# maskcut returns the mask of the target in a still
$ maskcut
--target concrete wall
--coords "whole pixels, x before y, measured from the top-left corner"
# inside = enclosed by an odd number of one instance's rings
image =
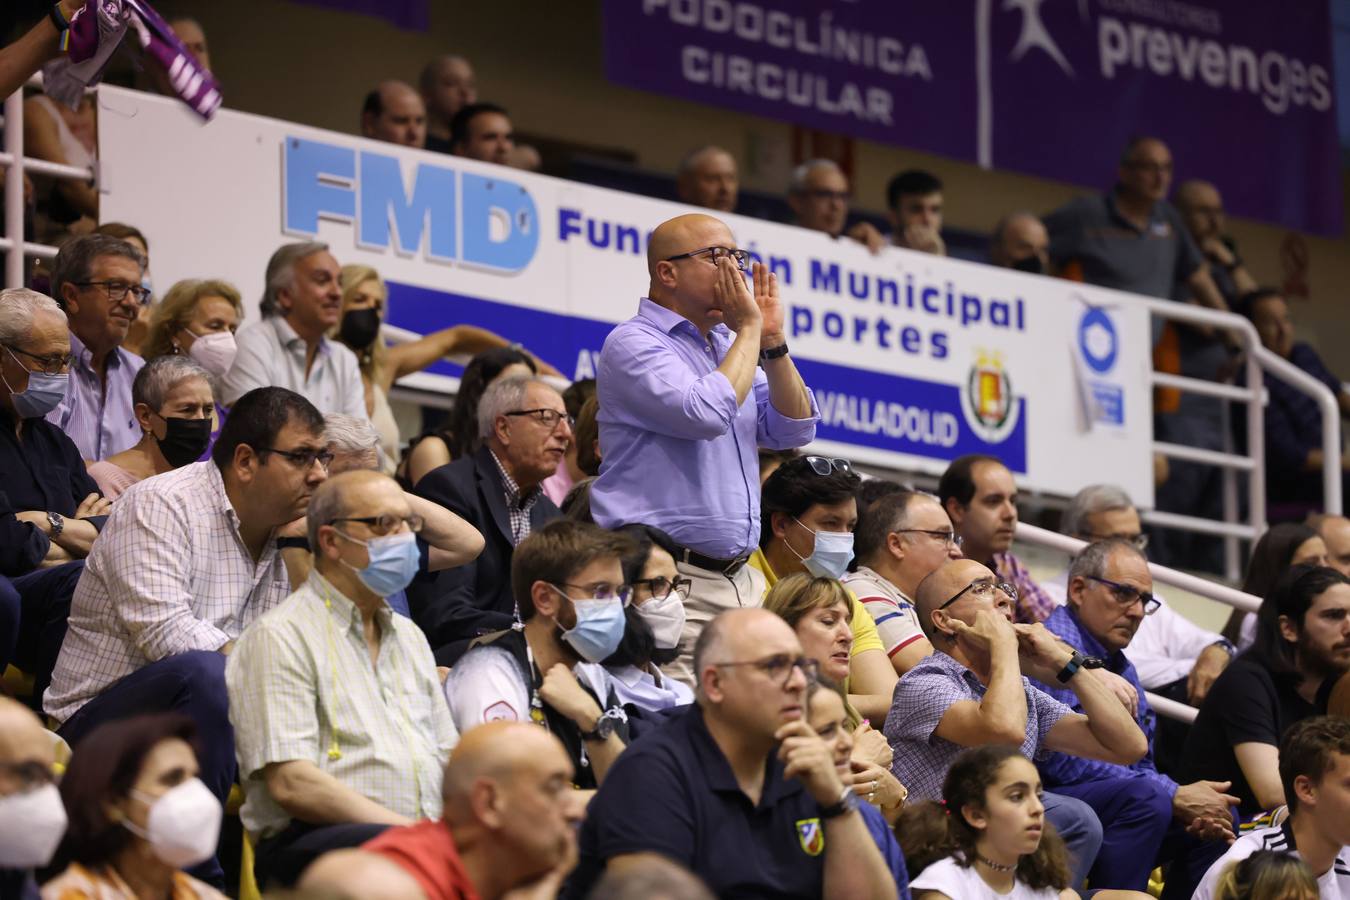
[[[710,142],[724,145],[741,159],[747,185],[771,190],[780,187],[790,151],[791,128],[785,124],[612,86],[603,76],[599,0],[556,2],[434,0],[430,32],[405,32],[370,17],[328,12],[283,0],[179,0],[162,8],[196,16],[205,26],[215,67],[229,107],[343,131],[356,132],[362,97],[376,81],[389,76],[414,81],[424,61],[437,53],[456,52],[471,57],[478,74],[481,97],[508,106],[518,129],[592,144],[619,145],[633,150],[644,167],[671,171],[688,148]],[[859,142],[855,144],[856,197],[862,206],[882,209],[885,181],[900,168],[919,165],[939,173],[947,183],[947,220],[956,226],[986,231],[1001,214],[1014,209],[1050,210],[1082,190],[1078,187],[976,167],[894,147]],[[1350,241],[1306,238],[1310,300],[1293,304],[1301,335],[1316,344],[1336,370],[1350,378],[1350,315],[1342,297],[1350,286]],[[1248,221],[1233,221],[1231,229],[1255,277],[1278,286],[1286,279],[1280,256],[1288,231]],[[1252,172],[1252,178],[1297,177],[1297,173]],[[1215,154],[1240,152],[1240,147],[1216,145]],[[1102,172],[1102,189],[1110,185],[1114,172]]]

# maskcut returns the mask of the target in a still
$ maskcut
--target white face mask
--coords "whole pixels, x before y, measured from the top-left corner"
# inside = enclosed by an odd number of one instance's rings
[[[0,797],[0,868],[27,869],[43,866],[49,863],[67,828],[67,817],[57,786],[48,784],[36,789]]]
[[[162,862],[176,868],[188,868],[206,860],[216,853],[222,816],[221,804],[200,779],[192,778],[176,786],[156,799],[133,789],[132,796],[149,807],[147,827],[144,831],[125,818],[122,823],[128,830],[146,840]]]
[[[656,649],[673,649],[678,647],[685,623],[686,616],[683,592],[673,590],[663,599],[650,598],[642,604],[634,607],[637,613],[653,631]]]
[[[237,354],[237,347],[235,335],[228,331],[206,333],[201,336],[193,335],[195,339],[188,353],[190,357],[215,377],[224,377],[230,369]]]

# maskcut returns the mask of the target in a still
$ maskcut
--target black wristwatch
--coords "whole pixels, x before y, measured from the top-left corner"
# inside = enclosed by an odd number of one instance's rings
[[[64,529],[64,517],[59,513],[49,510],[46,514],[51,529],[49,537],[53,539],[59,537],[62,533]]]
[[[276,543],[278,550],[293,549],[310,550],[310,545],[308,539],[304,537],[278,537]]]
[[[49,9],[49,17],[59,34],[68,31],[70,27],[70,23],[65,16],[58,2]]]
[[[614,732],[616,721],[605,711],[597,721],[593,730],[581,734],[582,740],[588,742],[598,742],[607,740]]]
[[[776,347],[760,351],[759,356],[760,361],[770,361],[788,355],[789,351],[788,345],[785,341],[784,343]]]
[[[820,809],[820,819],[826,820],[838,817],[859,810],[860,800],[850,787],[846,786],[843,791],[838,801],[831,805]]]

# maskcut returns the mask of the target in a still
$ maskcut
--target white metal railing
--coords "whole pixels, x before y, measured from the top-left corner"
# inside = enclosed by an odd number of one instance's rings
[[[1261,604],[1260,598],[1235,589],[1226,585],[1153,563],[1149,563],[1150,572],[1155,583],[1172,586],[1243,611],[1255,613]],[[1076,554],[1088,545],[1084,541],[1019,521],[1015,537],[1019,541],[1060,551],[1070,555]],[[1197,712],[1195,708],[1146,691],[1148,701],[1159,714],[1188,723],[1193,721]]]
[[[97,167],[85,168],[58,164],[25,156],[23,137],[23,93],[20,89],[4,100],[4,152],[0,154],[0,164],[6,167],[5,178],[4,236],[0,238],[0,249],[5,255],[5,271],[4,284],[6,288],[23,287],[25,282],[24,264],[26,257],[55,258],[59,248],[51,245],[24,241],[24,192],[23,187],[25,172],[65,180],[85,181],[96,185],[98,180]],[[12,252],[17,244],[22,247],[22,252]],[[41,83],[39,74],[30,83]]]

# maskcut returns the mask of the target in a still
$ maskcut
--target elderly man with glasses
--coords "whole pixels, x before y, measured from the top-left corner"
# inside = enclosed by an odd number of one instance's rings
[[[716,896],[795,898],[896,898],[898,888],[859,810],[859,798],[840,780],[826,745],[805,721],[806,688],[817,672],[815,661],[804,657],[797,636],[784,621],[766,610],[748,609],[724,612],[701,631],[694,655],[698,677],[697,702],[674,713],[666,722],[634,744],[615,765],[590,806],[581,833],[581,859],[573,878],[574,896],[582,896],[605,870],[620,872],[657,853],[698,874]]]
[[[142,284],[146,258],[131,244],[111,236],[92,234],[72,239],[64,245],[54,261],[51,278],[51,293],[69,317],[71,361],[69,387],[59,407],[47,414],[47,419],[71,437],[86,461],[101,460],[132,447],[141,439],[142,431],[135,416],[131,394],[132,382],[145,360],[121,347],[142,306],[150,302],[150,292]]]
[[[529,721],[547,729],[562,741],[575,767],[574,785],[582,789],[595,789],[626,745],[628,733],[627,717],[601,662],[615,651],[622,640],[631,590],[623,580],[622,559],[632,548],[629,539],[586,523],[565,519],[547,524],[523,540],[512,555],[510,583],[522,625],[477,638],[446,679],[445,696],[461,733],[487,721]]]
[[[679,573],[692,580],[680,657],[669,673],[691,685],[695,680],[689,663],[699,632],[720,610],[758,604],[766,586],[763,577],[745,564],[757,546],[761,526],[757,447],[784,449],[800,447],[813,440],[820,411],[790,357],[784,330],[784,312],[775,276],[739,249],[729,228],[717,218],[692,213],[663,222],[652,233],[646,254],[651,285],[635,316],[614,329],[604,343],[597,371],[599,437],[604,452],[599,476],[591,488],[591,510],[597,524],[610,529],[633,523],[650,525],[668,534]],[[744,272],[753,269],[753,285],[747,284]]]
[[[1103,681],[1087,669],[1088,659],[1064,645],[1040,624],[1013,624],[1017,590],[975,560],[961,559],[946,563],[920,582],[916,598],[920,622],[935,651],[900,678],[884,728],[894,753],[892,771],[910,790],[910,798],[939,800],[947,768],[963,748],[991,743],[1015,745],[1034,762],[1052,750],[1129,766],[1149,750],[1144,734]],[[1093,863],[1102,837],[1098,818],[1084,802],[1065,796],[1046,794],[1046,816],[1068,844],[1076,885]],[[1066,686],[1078,700],[1081,714],[1033,686],[1027,676]],[[1126,885],[1101,884],[1097,887],[1122,887]]]
[[[522,619],[511,587],[513,551],[534,531],[562,514],[544,493],[540,484],[556,472],[573,438],[573,421],[559,392],[542,379],[528,376],[498,377],[479,399],[476,422],[482,445],[473,453],[432,470],[415,485],[414,493],[450,511],[481,532],[485,543],[477,559],[449,570],[419,576],[407,592],[413,619],[426,633],[440,665],[453,666],[476,637],[512,627]]]
[[[1182,854],[1187,863],[1168,872],[1165,897],[1187,898],[1210,864],[1233,837],[1232,810],[1239,798],[1225,793],[1231,785],[1226,782],[1199,781],[1183,786],[1157,771],[1151,750],[1157,724],[1134,667],[1123,652],[1147,617],[1158,609],[1146,558],[1135,543],[1118,537],[1091,544],[1074,559],[1068,574],[1068,603],[1054,610],[1043,626],[1097,668],[1127,680],[1138,694],[1134,717],[1149,743],[1149,752],[1128,766],[1057,752],[1038,762],[1046,788],[1083,800],[1095,810],[1103,824],[1104,840],[1091,876],[1093,886],[1144,890],[1152,868]],[[1082,700],[1062,684],[1041,679],[1040,688],[1076,712],[1084,712]]]
[[[234,740],[227,713],[225,661],[242,631],[291,593],[277,532],[305,514],[315,488],[325,479],[332,456],[325,443],[322,416],[305,398],[285,388],[260,388],[240,398],[207,459],[135,484],[119,498],[90,555],[72,601],[67,631],[44,702],[45,711],[60,723],[59,733],[72,745],[100,723],[138,713],[178,710],[194,719],[201,739],[200,778],[224,802],[235,779]],[[200,879],[222,885],[223,873],[214,859],[192,871]]]
[[[280,605],[246,629],[225,666],[239,768],[246,799],[239,816],[255,841],[258,884],[292,885],[310,861],[328,850],[359,845],[392,825],[406,825],[441,815],[441,773],[457,737],[426,637],[410,620],[394,614],[386,598],[404,588],[421,566],[416,538],[424,523],[395,481],[375,471],[356,470],[333,476],[315,491],[306,520],[315,565],[305,582]]]

